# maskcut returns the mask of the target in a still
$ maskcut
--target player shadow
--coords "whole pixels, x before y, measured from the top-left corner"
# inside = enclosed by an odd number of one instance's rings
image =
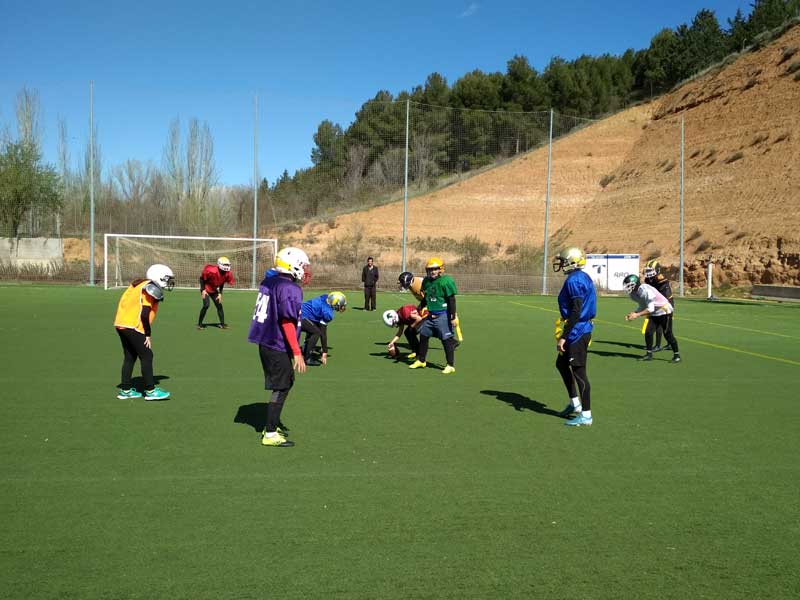
[[[256,432],[261,433],[266,426],[267,418],[267,403],[262,402],[239,406],[234,419],[234,423],[240,423],[251,426]]]
[[[547,405],[531,399],[518,393],[495,390],[481,390],[481,394],[492,396],[510,405],[517,411],[529,410],[537,413],[560,418],[566,418],[557,411],[547,407]]]
[[[134,388],[138,390],[144,390],[144,379],[140,376],[136,376],[132,378],[131,382]],[[169,379],[171,377],[164,375],[154,375],[154,381],[157,387],[161,381]],[[121,389],[121,384],[117,386]]]
[[[215,329],[220,329],[221,322],[205,322],[202,327],[203,330],[208,328]],[[230,326],[227,327],[230,328]]]

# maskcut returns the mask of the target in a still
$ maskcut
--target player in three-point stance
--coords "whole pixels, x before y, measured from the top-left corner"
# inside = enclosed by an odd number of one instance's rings
[[[227,257],[223,256],[218,259],[216,265],[206,265],[203,270],[199,280],[202,300],[203,304],[198,317],[198,329],[205,329],[203,321],[210,304],[210,299],[214,302],[219,319],[219,327],[223,329],[227,329],[222,302],[222,292],[225,284],[234,285],[234,279],[231,270],[231,265],[230,261]]]
[[[151,326],[156,316],[160,303],[164,298],[164,290],[172,290],[176,282],[172,271],[167,265],[155,264],[147,269],[146,278],[134,280],[123,294],[118,304],[114,325],[122,345],[124,356],[121,372],[121,384],[117,399],[128,399],[143,398],[147,400],[166,400],[171,396],[168,392],[156,386],[153,371],[153,356],[151,340]],[[144,395],[134,388],[131,381],[133,368],[138,357],[143,380]]]
[[[455,373],[454,359],[457,342],[454,331],[455,323],[457,318],[456,305],[456,299],[457,289],[454,280],[448,275],[443,273],[444,264],[442,259],[433,257],[426,263],[426,276],[422,284],[422,289],[424,296],[422,303],[430,312],[419,328],[419,346],[415,362],[409,365],[410,369],[426,368],[426,359],[430,337],[434,336],[442,340],[447,364],[441,372],[446,375]]]
[[[667,298],[650,285],[641,282],[637,274],[628,274],[623,281],[623,287],[633,301],[637,303],[639,310],[626,314],[625,320],[630,321],[645,315],[648,319],[645,331],[646,354],[638,359],[642,361],[653,361],[653,335],[657,327],[663,328],[665,338],[672,348],[674,354],[671,363],[677,363],[681,362],[678,345],[672,329],[674,308]]]
[[[328,351],[327,330],[329,325],[333,320],[336,312],[345,312],[347,305],[347,299],[344,293],[337,291],[333,291],[303,302],[302,309],[301,331],[306,334],[303,352],[305,362],[307,366],[327,365]],[[313,357],[313,353],[316,348],[318,342],[321,342],[322,352],[319,360]]]
[[[593,326],[592,320],[596,315],[596,292],[592,279],[582,270],[586,263],[586,257],[580,249],[574,247],[561,251],[552,265],[555,272],[562,271],[567,275],[558,297],[558,303],[561,319],[558,331],[556,367],[561,376],[570,399],[569,403],[560,414],[565,417],[576,415],[564,423],[569,426],[581,426],[592,425],[591,398],[591,388],[586,369],[587,365],[588,352]]]
[[[262,445],[270,447],[290,447],[295,444],[287,439],[287,428],[281,424],[281,413],[287,397],[294,383],[294,372],[306,373],[306,366],[299,344],[299,333],[303,295],[301,285],[310,281],[310,270],[308,257],[302,250],[288,246],[277,253],[275,261],[276,274],[261,281],[247,341],[257,344],[265,379],[265,389],[272,391],[267,408],[267,423],[261,439]]]

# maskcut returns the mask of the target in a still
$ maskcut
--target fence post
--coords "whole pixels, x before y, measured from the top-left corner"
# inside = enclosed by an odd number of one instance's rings
[[[408,199],[408,175],[409,153],[409,134],[410,112],[410,102],[407,98],[406,103],[405,147],[405,161],[404,184],[403,224],[402,241],[402,260],[401,271],[406,272],[407,235]]]
[[[89,269],[89,285],[94,287],[95,283],[95,218],[94,195],[94,142],[93,119],[93,81],[90,81],[89,118],[89,124],[90,128],[89,137],[89,164],[90,186],[90,246]]]
[[[253,213],[253,243],[252,274],[251,287],[255,288],[256,283],[257,261],[257,245],[256,238],[258,238],[258,169],[257,165],[258,157],[258,95],[254,95],[254,121],[253,144]]]
[[[683,273],[684,269],[684,113],[681,116],[680,141],[680,248],[679,271],[679,290],[680,296],[684,297],[684,277]]]
[[[548,256],[548,237],[549,215],[551,180],[552,147],[553,127],[553,110],[551,107],[550,112],[549,135],[548,154],[546,192],[546,202],[545,211],[543,265],[542,286],[542,294],[547,295],[547,278]]]

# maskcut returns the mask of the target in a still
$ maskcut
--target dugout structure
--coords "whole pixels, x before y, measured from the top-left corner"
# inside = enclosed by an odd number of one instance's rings
[[[103,279],[105,289],[125,287],[138,278],[144,277],[148,266],[158,263],[168,265],[176,277],[176,287],[188,289],[199,288],[199,278],[205,264],[215,264],[220,256],[227,256],[231,261],[237,289],[255,289],[263,277],[264,271],[272,266],[277,252],[277,239],[267,238],[209,237],[191,236],[167,236],[111,233],[104,235]]]

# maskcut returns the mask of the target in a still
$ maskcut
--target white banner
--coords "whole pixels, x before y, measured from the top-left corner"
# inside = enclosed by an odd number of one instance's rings
[[[639,254],[588,254],[586,266],[584,270],[591,277],[598,289],[610,291],[623,291],[622,281],[629,274],[639,274]]]

